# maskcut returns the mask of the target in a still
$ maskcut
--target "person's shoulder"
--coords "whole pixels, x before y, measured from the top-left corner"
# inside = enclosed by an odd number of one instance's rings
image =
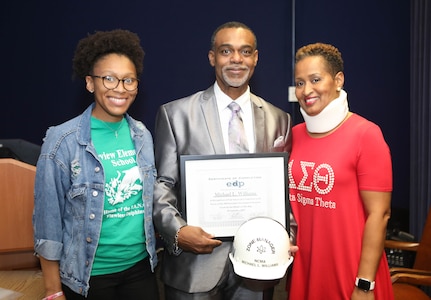
[[[301,123],[296,123],[298,124],[294,125],[292,129],[299,130],[301,129],[299,128],[303,128],[307,125],[306,124],[305,122],[299,122]]]
[[[176,99],[171,101],[165,104],[168,105],[176,105],[181,104],[185,102],[189,102],[194,100],[195,99],[199,98],[203,93],[205,91],[199,91],[192,94]]]
[[[370,120],[356,113],[352,113],[351,119],[351,123],[355,124],[359,127],[370,128],[368,127],[375,128],[379,128],[379,126],[377,124]]]
[[[143,121],[136,119],[130,115],[128,114],[126,114],[126,119],[128,120],[129,124],[129,126],[131,126],[133,130],[138,131],[145,132],[143,133],[148,132],[148,128],[147,127],[143,122]]]
[[[171,101],[164,104],[160,105],[159,109],[159,113],[163,111],[170,115],[174,115],[186,113],[190,110],[199,109],[200,105],[208,101],[214,97],[214,93],[208,90],[202,90],[190,95],[177,99]]]
[[[48,132],[57,134],[62,135],[66,135],[72,132],[75,132],[80,127],[86,126],[90,126],[90,119],[92,110],[95,104],[91,104],[80,114],[73,117],[72,118],[57,125],[50,126],[47,131]]]
[[[162,105],[163,106],[172,106],[183,105],[186,103],[191,102],[202,99],[208,99],[214,94],[213,90],[211,85],[211,87],[205,90],[201,90],[183,97],[172,100]]]
[[[60,124],[51,126],[47,129],[43,138],[43,141],[41,153],[45,153],[46,152],[50,153],[54,151],[59,148],[63,141],[70,139],[77,131],[80,123],[81,115],[79,115]]]
[[[383,133],[379,125],[368,119],[356,113],[353,113],[351,117],[349,119],[349,124],[348,130],[353,134],[358,134],[363,136],[378,135],[383,135]]]
[[[76,128],[82,117],[82,115],[78,115],[62,123],[55,125],[50,126],[47,131],[52,134],[63,134],[71,130]]]
[[[282,109],[269,101],[264,99],[263,97],[251,93],[251,96],[252,102],[261,107],[264,109],[268,109],[282,113],[287,113]]]
[[[306,132],[306,126],[305,122],[300,122],[302,123],[299,123],[293,126],[292,131],[294,133],[296,133],[301,132],[305,130]]]

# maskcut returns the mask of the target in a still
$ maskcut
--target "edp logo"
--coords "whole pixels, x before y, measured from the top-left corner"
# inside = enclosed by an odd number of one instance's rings
[[[227,187],[238,187],[240,188],[246,184],[242,181],[235,180],[237,181],[228,182],[226,183]]]

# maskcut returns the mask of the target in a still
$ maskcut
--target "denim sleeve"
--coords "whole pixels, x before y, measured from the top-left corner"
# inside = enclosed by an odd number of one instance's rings
[[[48,260],[60,260],[62,252],[63,244],[59,242],[41,239],[37,239],[35,242],[35,251],[36,255],[41,256]]]
[[[46,141],[43,147],[37,164],[35,182],[34,205],[33,219],[34,239],[35,252],[47,259],[59,261],[63,244],[63,216],[67,186],[64,179],[67,175],[66,167],[61,160],[49,146],[49,141]]]

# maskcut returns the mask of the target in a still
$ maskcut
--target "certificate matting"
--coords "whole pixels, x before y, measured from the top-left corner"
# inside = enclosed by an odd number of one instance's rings
[[[185,217],[189,225],[202,227],[206,232],[213,234],[217,237],[233,237],[241,224],[252,217],[261,216],[268,216],[278,221],[287,229],[287,215],[289,215],[287,197],[287,164],[288,154],[283,152],[271,153],[215,155],[184,155],[180,157],[182,194],[185,205]]]

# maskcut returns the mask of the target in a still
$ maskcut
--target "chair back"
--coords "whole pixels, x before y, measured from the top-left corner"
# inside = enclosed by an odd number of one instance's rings
[[[418,247],[414,264],[413,268],[418,269],[424,270],[431,271],[431,209],[430,209],[427,217],[425,225],[423,229],[422,236],[419,242],[420,244]]]

